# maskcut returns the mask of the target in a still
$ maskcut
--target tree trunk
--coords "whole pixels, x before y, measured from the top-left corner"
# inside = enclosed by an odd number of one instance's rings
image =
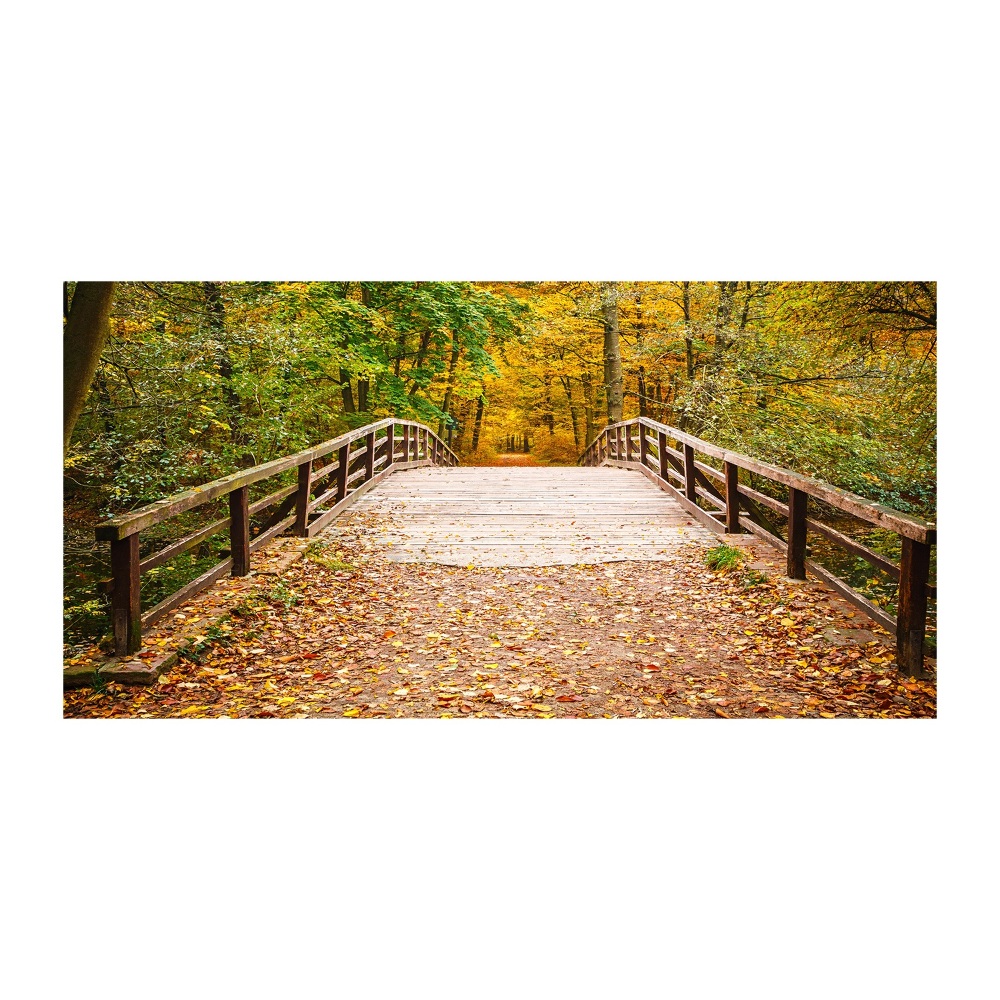
[[[64,453],[68,448],[73,431],[82,410],[108,334],[110,313],[116,282],[78,282],[68,309],[63,342],[64,392]],[[64,284],[64,310],[66,306],[67,289]]]
[[[477,404],[472,442],[472,453],[477,452],[485,404],[485,395],[480,395]]]
[[[456,371],[460,348],[457,333],[452,332],[452,349],[449,363],[448,374],[445,393],[441,405],[441,409],[447,419],[449,415],[455,382]],[[439,436],[443,435],[445,424],[445,418],[439,422]]]
[[[579,411],[572,393],[572,384],[569,376],[559,376],[560,380],[566,393],[571,420],[575,447],[581,451],[579,428]]]
[[[581,373],[581,382],[583,390],[585,425],[585,447],[589,446],[597,436],[596,419],[596,410],[592,377],[589,371]]]
[[[604,378],[607,400],[608,425],[622,421],[623,400],[622,369],[619,332],[618,285],[614,282],[602,282],[601,287],[601,303],[604,325]]]
[[[233,384],[234,369],[225,334],[225,306],[222,300],[220,283],[216,282],[202,282],[208,316],[209,327],[214,343],[219,374],[223,381],[223,390],[232,442],[237,443],[242,442],[242,423],[241,400]]]
[[[713,367],[717,367],[721,364],[723,355],[730,345],[731,341],[728,328],[731,320],[734,297],[739,282],[724,282],[718,282],[719,296],[715,322],[715,334],[713,352]]]
[[[691,325],[690,292],[690,282],[686,281],[682,283],[682,305],[684,320],[684,332],[687,376],[689,381],[694,381],[694,358],[693,339]]]

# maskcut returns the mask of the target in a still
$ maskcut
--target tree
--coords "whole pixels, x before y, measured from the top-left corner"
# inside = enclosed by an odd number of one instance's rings
[[[68,448],[74,429],[79,418],[96,371],[109,329],[109,320],[116,282],[78,282],[68,305],[68,288],[64,287],[64,337],[63,346],[64,384],[64,454]]]
[[[608,423],[612,424],[622,421],[623,403],[622,362],[620,344],[619,317],[618,303],[619,297],[618,282],[601,282],[601,306],[604,324],[604,382],[606,390]]]

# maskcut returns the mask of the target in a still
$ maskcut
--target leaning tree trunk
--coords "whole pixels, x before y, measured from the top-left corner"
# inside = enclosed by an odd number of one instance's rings
[[[604,377],[607,401],[608,425],[622,421],[623,401],[622,366],[619,331],[618,296],[618,286],[616,282],[602,282],[601,287],[601,303],[604,325]]]
[[[219,374],[222,380],[228,422],[233,443],[238,444],[243,441],[242,424],[242,402],[234,384],[234,368],[226,337],[225,326],[225,308],[221,294],[221,288],[219,282],[202,282],[208,315],[209,327],[215,347]]]
[[[66,289],[64,285],[64,314],[68,315],[64,329],[63,352],[64,382],[64,453],[68,448],[75,425],[81,413],[108,334],[110,312],[116,282],[78,282],[70,306],[66,307]]]

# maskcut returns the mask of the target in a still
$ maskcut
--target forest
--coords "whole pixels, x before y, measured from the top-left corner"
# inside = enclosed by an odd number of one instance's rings
[[[95,304],[68,282],[63,293],[64,337],[96,314],[106,330],[87,366],[67,348],[64,478],[64,625],[67,644],[92,641],[107,631],[106,601],[98,585],[108,573],[107,553],[92,540],[94,523],[228,473],[283,456],[388,415],[422,421],[448,440],[464,464],[574,464],[604,425],[641,414],[775,465],[815,477],[906,513],[934,520],[936,497],[936,285],[932,282],[673,281],[653,282],[265,282],[134,282],[103,283],[104,300]],[[143,601],[174,589],[217,556],[207,549],[143,581]],[[840,566],[872,598],[892,606],[892,586],[866,568]],[[874,531],[866,539],[876,548],[893,545]],[[150,546],[167,540],[150,532]],[[181,518],[171,530],[187,530]]]

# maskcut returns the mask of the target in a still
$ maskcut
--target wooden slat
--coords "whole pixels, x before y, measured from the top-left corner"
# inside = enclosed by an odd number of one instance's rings
[[[871,619],[891,633],[896,631],[896,619],[872,603],[832,573],[812,560],[806,558],[805,565],[811,575],[821,580],[842,596],[850,603],[862,611]]]
[[[705,463],[699,461],[695,461],[695,467],[698,471],[724,485],[726,481],[725,473]]]
[[[653,482],[677,501],[684,509],[701,523],[715,532],[723,531],[724,526],[707,512],[690,501],[679,491],[652,471],[647,469],[639,469]]]
[[[125,655],[137,651],[141,645],[141,617],[139,539],[138,532],[114,541],[111,546],[111,564],[114,583],[111,609],[114,647],[116,655]]]
[[[319,469],[313,470],[312,477],[314,482],[322,480],[331,475],[339,469],[339,461],[335,460]]]
[[[936,543],[936,525],[873,502],[857,495],[792,471],[753,459],[748,456],[721,448],[670,426],[645,418],[638,418],[638,422],[653,430],[662,430],[679,442],[689,444],[699,451],[798,490],[869,522],[889,528],[901,535],[923,543],[932,544]],[[632,422],[624,422],[616,427]]]
[[[356,481],[365,477],[368,471],[364,466],[362,468],[351,474],[347,478],[347,485],[349,486]]]
[[[345,508],[349,506],[365,493],[376,485],[392,472],[391,468],[378,473],[370,480],[348,494],[328,511],[315,518],[308,528],[308,536],[312,537],[325,527],[335,517]],[[410,463],[410,467],[417,467],[417,462]]]
[[[249,486],[243,486],[229,493],[230,521],[230,539],[233,576],[248,576],[250,564],[248,494]]]
[[[292,485],[277,491],[249,505],[249,514],[252,516],[280,501],[296,493],[298,489],[298,485]]]
[[[229,571],[232,565],[232,558],[227,558],[159,603],[142,616],[142,626],[144,630],[157,621],[161,617],[213,583]]]
[[[140,562],[140,572],[145,572],[194,547],[207,538],[230,527],[230,518],[225,518],[216,521],[203,528],[189,534],[176,541],[153,555]]]
[[[807,518],[807,528],[825,537],[847,551],[854,555],[860,556],[876,567],[884,571],[894,580],[900,580],[900,571],[898,566],[890,560],[844,534],[826,525],[811,518]]]
[[[309,507],[309,500],[313,473],[311,461],[298,466],[298,479],[296,493],[295,507],[296,511],[295,518],[296,533],[301,536],[305,534],[308,521]]]
[[[739,512],[740,507],[738,473],[738,467],[728,463],[725,467],[725,495],[726,529],[727,533],[740,533]]]
[[[930,558],[930,546],[905,537],[902,540],[896,633],[897,639],[897,665],[912,676],[923,676],[923,653],[927,608],[927,592]]]
[[[891,632],[895,632],[896,620],[873,604],[832,573],[811,559],[805,559],[804,563],[807,570],[816,578],[822,581],[856,607],[860,609],[874,621]],[[747,518],[741,517],[741,525],[780,551],[787,553],[787,543]]]
[[[297,466],[307,460],[315,460],[326,455],[344,443],[349,443],[364,437],[366,433],[387,426],[391,418],[347,433],[310,449],[245,470],[239,471],[211,482],[174,495],[129,513],[102,523],[94,529],[97,540],[117,540],[189,509],[228,494],[234,489],[260,481]]]
[[[276,524],[270,527],[251,541],[249,548],[250,552],[252,553],[265,546],[269,541],[295,523],[296,519],[296,515],[292,514]]]
[[[788,506],[767,495],[753,489],[744,484],[740,484],[739,491],[742,496],[748,497],[753,499],[764,506],[784,516],[788,516]]]

